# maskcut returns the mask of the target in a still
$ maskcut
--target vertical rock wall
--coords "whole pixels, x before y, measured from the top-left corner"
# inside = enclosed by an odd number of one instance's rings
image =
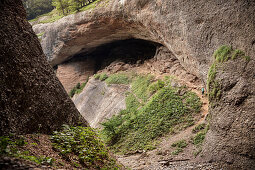
[[[71,125],[80,123],[86,125],[86,121],[81,116],[68,96],[58,79],[57,79],[53,70],[47,61],[40,45],[40,43],[31,26],[26,20],[25,12],[21,0],[4,0],[0,2],[0,23],[1,27],[0,32],[0,111],[0,136],[9,134],[10,133],[19,133],[17,134],[38,132],[45,133],[49,133],[61,127],[62,124],[69,124]]]

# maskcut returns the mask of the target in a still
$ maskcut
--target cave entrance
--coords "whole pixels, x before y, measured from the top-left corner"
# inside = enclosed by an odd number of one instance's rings
[[[130,64],[130,65],[138,63],[143,64],[145,60],[150,59],[154,57],[158,48],[163,45],[153,42],[140,39],[129,39],[123,40],[116,41],[102,45],[85,52],[81,52],[73,56],[67,61],[63,63],[58,65],[57,70],[57,76],[65,88],[68,93],[78,82],[83,82],[87,80],[89,76],[91,76],[100,70],[102,70],[114,62],[121,62],[124,64]]]
[[[126,64],[134,64],[138,63],[142,64],[145,60],[150,59],[154,57],[156,53],[157,47],[162,46],[159,44],[154,42],[138,39],[126,39],[128,40],[123,40],[117,41],[100,46],[94,49],[88,56],[89,56],[95,59],[95,73],[99,70],[101,70],[108,66],[113,62],[117,61],[122,62]]]

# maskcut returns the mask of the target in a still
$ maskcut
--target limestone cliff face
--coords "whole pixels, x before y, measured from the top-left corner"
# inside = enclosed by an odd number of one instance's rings
[[[17,0],[5,0],[0,2],[0,23],[1,27],[0,32],[0,111],[0,136],[5,135],[9,135],[9,133],[23,134],[30,133],[49,133],[59,128],[64,124],[68,124],[72,125],[80,123],[86,125],[86,122],[80,114],[66,93],[63,87],[57,78],[53,70],[47,61],[41,47],[38,39],[34,33],[30,24],[26,21],[25,12],[21,1]]]
[[[128,89],[129,88],[123,85],[115,85],[107,86],[105,82],[101,82],[100,80],[96,80],[93,78],[87,83],[86,87],[81,94],[74,96],[73,100],[77,108],[80,112],[86,119],[90,125],[92,127],[96,128],[101,127],[100,124],[102,122],[106,119],[112,117],[112,116],[117,114],[122,110],[126,108],[125,99],[125,93]]]
[[[65,17],[54,23],[33,25],[33,29],[37,33],[45,32],[42,38],[42,46],[45,53],[53,66],[61,63],[71,56],[82,51],[88,51],[99,45],[116,40],[131,38],[139,38],[154,41],[164,45],[178,58],[180,62],[189,72],[206,80],[208,67],[211,62],[211,58],[213,51],[223,44],[229,44],[246,51],[248,55],[253,55],[255,52],[253,36],[255,32],[254,15],[254,10],[255,2],[251,0],[247,1],[237,1],[233,0],[223,1],[216,1],[212,0],[208,1],[201,0],[195,1],[175,0],[171,1],[157,0],[132,0],[128,1],[111,0],[109,1],[101,1],[97,8],[87,11]]]

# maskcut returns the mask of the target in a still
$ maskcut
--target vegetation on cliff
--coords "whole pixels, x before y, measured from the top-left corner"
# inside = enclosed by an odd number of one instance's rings
[[[246,54],[242,51],[238,49],[234,50],[231,46],[224,45],[220,47],[214,52],[213,56],[215,60],[213,64],[211,66],[208,73],[207,88],[209,92],[209,99],[210,101],[214,100],[218,100],[221,96],[221,90],[220,83],[215,79],[216,77],[217,71],[217,67],[219,67],[223,64],[222,63],[226,62],[231,59],[234,60],[237,58],[242,58],[249,62],[250,58],[251,57],[244,55]]]
[[[186,90],[185,87],[170,87],[171,80],[169,77],[164,80],[155,81],[152,75],[138,75],[130,80],[131,90],[126,95],[126,109],[121,111],[118,115],[114,116],[103,123],[102,122],[103,128],[102,133],[106,141],[114,151],[124,153],[142,149],[146,150],[155,148],[155,141],[161,136],[169,132],[177,125],[185,128],[194,124],[194,115],[199,112],[202,104],[199,98],[192,92]]]

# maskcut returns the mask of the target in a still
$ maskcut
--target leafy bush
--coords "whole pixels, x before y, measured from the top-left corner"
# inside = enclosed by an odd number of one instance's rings
[[[206,125],[207,124],[203,123],[198,125],[193,129],[192,128],[192,132],[195,133],[196,133],[204,129],[205,129]]]
[[[140,106],[141,106],[140,102],[138,101],[134,95],[135,94],[129,93],[126,98],[125,101],[126,99],[126,106],[127,110],[132,111],[134,111],[138,109],[139,107]]]
[[[233,59],[234,60],[237,58],[243,58],[247,61],[251,60],[250,59],[250,57],[245,55],[246,54],[242,51],[237,49],[235,50],[233,50],[231,46],[223,45],[216,50],[213,56],[214,56],[215,60],[213,64],[211,66],[208,73],[207,88],[209,92],[209,100],[211,101],[215,99],[215,100],[219,100],[221,96],[221,90],[220,92],[221,87],[217,80],[215,80],[217,72],[217,67],[220,65],[222,65],[222,63],[228,61],[229,59]]]
[[[127,77],[129,76],[123,73],[115,73],[117,74],[113,74],[108,77],[105,81],[108,85],[113,84],[126,84],[126,85],[130,83],[131,81],[129,77]]]
[[[205,136],[209,128],[209,125],[206,125],[208,126],[204,129],[200,131],[194,136],[193,140],[193,144],[198,145],[202,144],[205,138]]]
[[[97,74],[95,74],[94,77],[97,81],[100,77],[102,75],[99,73]]]
[[[181,148],[175,148],[177,149],[170,154],[175,155],[177,155],[182,152],[183,152],[183,149]]]
[[[188,92],[184,94],[184,102],[188,109],[192,112],[199,113],[201,109],[202,105],[202,103],[199,97],[193,92]]]
[[[178,141],[172,144],[171,146],[174,147],[180,148],[184,148],[188,145],[185,140],[181,140],[179,141]]]
[[[154,93],[165,86],[165,82],[161,80],[159,80],[153,83],[149,86],[149,91],[152,95]]]
[[[133,80],[131,85],[131,89],[137,97],[143,101],[144,102],[146,102],[148,98],[149,94],[148,96],[148,88],[151,83],[151,82],[153,78],[151,75],[146,75],[148,76],[138,76]]]
[[[86,166],[86,167],[95,168],[101,165],[101,166],[106,164],[106,166],[111,165],[113,164],[108,154],[108,152],[101,140],[99,138],[97,134],[89,127],[83,127],[79,126],[75,127],[70,127],[67,125],[63,125],[63,130],[59,132],[55,131],[51,137],[51,139],[53,143],[53,147],[60,152],[60,154],[64,156],[70,153],[72,153],[78,156],[79,158],[80,163]]]
[[[75,87],[69,92],[69,96],[72,97],[76,94],[78,94],[82,92],[87,83],[89,78],[87,78],[86,82],[82,83],[82,85],[79,83],[77,83]]]

